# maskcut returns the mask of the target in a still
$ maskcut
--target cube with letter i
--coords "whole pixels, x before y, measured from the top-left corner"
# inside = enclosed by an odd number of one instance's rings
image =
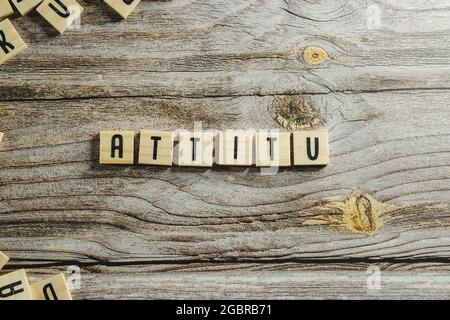
[[[329,162],[329,145],[328,130],[312,130],[310,131],[295,131],[293,134],[294,166],[295,165],[327,165]]]
[[[178,157],[178,165],[181,166],[208,167],[212,167],[213,163],[214,134],[213,132],[212,132],[179,132]]]
[[[74,0],[44,0],[40,6],[37,9],[40,15],[46,20],[60,33],[62,33],[68,29],[76,19],[80,17],[80,16],[83,11],[83,7]]]
[[[100,134],[99,160],[100,164],[134,164],[134,131],[101,131]]]
[[[65,279],[63,274],[59,274],[51,278],[36,283],[31,286],[32,293],[35,300],[72,300],[72,298]]]
[[[291,134],[288,132],[281,132],[278,130],[265,130],[256,132],[256,167],[283,167],[291,165],[291,155],[290,144]]]
[[[217,155],[218,160],[217,161],[219,165],[244,166],[251,166],[253,161],[253,145],[254,131],[250,130],[227,130],[219,132],[218,150]]]
[[[28,47],[26,45],[8,18],[0,23],[0,64],[1,64],[12,58]]]
[[[174,136],[172,132],[146,130],[142,130],[140,134],[139,155],[139,164],[158,165],[171,166],[173,162],[173,158]]]
[[[127,18],[130,13],[135,9],[140,2],[142,0],[103,0],[112,8],[123,18]]]
[[[31,290],[25,270],[22,269],[17,271],[0,276],[0,300],[33,300],[33,298]]]

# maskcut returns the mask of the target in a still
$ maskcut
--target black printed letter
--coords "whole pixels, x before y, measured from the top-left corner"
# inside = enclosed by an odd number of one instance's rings
[[[196,160],[196,144],[199,140],[200,142],[200,138],[192,138],[190,139],[192,142],[192,161],[195,162]]]
[[[5,54],[7,54],[9,53],[9,49],[14,50],[15,48],[16,47],[12,44],[6,41],[6,37],[4,32],[1,29],[0,31],[0,46],[2,50],[3,50]]]
[[[153,160],[156,160],[157,158],[158,140],[159,142],[162,138],[158,136],[152,136],[151,139],[152,140],[154,141],[153,152]]]
[[[22,288],[15,288],[22,285],[22,281],[18,281],[18,282],[13,283],[0,288],[0,298],[5,298],[24,292],[24,289]]]
[[[123,158],[123,139],[122,135],[115,135],[112,137],[111,144],[111,158],[115,158],[115,152],[117,149],[119,154],[118,156],[119,158]]]
[[[54,300],[58,300],[56,293],[52,284],[50,283],[43,287],[44,296],[46,300]],[[53,299],[49,296],[49,290],[51,294],[53,298]]]
[[[57,14],[61,17],[63,18],[67,18],[70,16],[70,12],[65,4],[63,4],[61,0],[55,0],[56,3],[59,4],[59,5],[63,11],[61,11],[57,8],[51,3],[49,3],[49,7]]]
[[[270,146],[270,160],[273,161],[274,159],[274,150],[273,146],[275,141],[277,141],[277,138],[274,138],[268,137],[267,140],[269,142]]]
[[[307,147],[307,155],[310,160],[317,160],[319,155],[319,138],[316,137],[315,140],[315,151],[313,156],[311,153],[311,138],[309,137],[308,136],[306,141]]]

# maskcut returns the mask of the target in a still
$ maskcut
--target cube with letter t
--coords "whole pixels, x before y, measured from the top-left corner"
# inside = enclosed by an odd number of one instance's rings
[[[208,167],[213,167],[214,132],[180,132],[179,137],[179,144],[178,146],[179,150],[178,165],[181,166]]]
[[[171,166],[173,161],[173,157],[174,137],[172,132],[162,131],[142,130],[140,134],[139,155],[139,164],[160,165]]]
[[[291,165],[290,140],[290,132],[281,132],[277,130],[259,130],[256,135],[256,167],[283,167]]]

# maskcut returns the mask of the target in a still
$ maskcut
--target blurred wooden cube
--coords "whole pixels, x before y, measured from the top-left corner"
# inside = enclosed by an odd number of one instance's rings
[[[59,274],[50,278],[31,285],[31,288],[34,300],[72,300],[70,292],[63,274]]]
[[[1,20],[13,14],[14,12],[14,11],[8,0],[0,0],[0,20]]]
[[[117,12],[122,18],[126,19],[129,15],[137,6],[140,2],[142,0],[104,0],[107,4]]]
[[[17,10],[22,16],[26,15],[31,11],[37,7],[43,0],[11,0],[12,3]]]
[[[7,61],[11,59],[27,48],[27,46],[22,39],[8,18],[0,23],[0,65]]]
[[[42,17],[46,20],[60,33],[62,33],[68,29],[76,19],[80,17],[80,16],[83,11],[83,7],[74,0],[45,0],[39,6],[37,10]]]
[[[9,260],[9,259],[6,255],[1,252],[0,253],[0,269],[2,269],[5,264],[6,266],[6,264]]]
[[[33,300],[33,298],[31,290],[25,270],[21,269],[11,273],[9,273],[0,277],[0,300]]]

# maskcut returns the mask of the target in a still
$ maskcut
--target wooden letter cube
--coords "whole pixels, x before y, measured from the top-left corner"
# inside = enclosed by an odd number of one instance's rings
[[[74,0],[45,0],[37,9],[41,16],[46,20],[60,33],[62,33],[67,30],[76,19],[80,17],[81,13],[83,12],[83,8]]]
[[[134,131],[100,131],[100,141],[99,160],[100,164],[134,164]]]
[[[181,166],[212,167],[213,163],[214,134],[211,132],[181,132],[179,135],[179,142],[178,149],[179,153],[178,158],[178,165]]]
[[[228,130],[219,132],[219,142],[217,156],[219,165],[246,166],[251,166],[253,161],[253,144],[254,132],[250,130]]]
[[[328,130],[312,130],[310,131],[297,131],[293,133],[294,164],[295,165],[327,165],[329,162],[329,145]]]
[[[8,60],[12,58],[28,47],[26,45],[8,18],[0,23],[0,64],[2,64]]]
[[[256,167],[276,167],[291,166],[290,140],[291,136],[289,132],[280,132],[277,130],[269,130],[265,131],[261,131],[256,133]]]
[[[10,273],[0,277],[0,300],[33,300],[33,298],[31,290],[25,270],[22,269],[17,271]]]
[[[66,282],[63,274],[60,274],[45,280],[39,282],[32,285],[31,288],[34,300],[72,300],[72,298]]]
[[[43,0],[11,0],[11,1],[19,13],[23,16],[27,14],[39,5]]]
[[[14,11],[10,4],[8,0],[0,0],[0,20],[5,18],[13,14],[14,12]]]
[[[171,166],[173,161],[174,136],[172,132],[146,130],[142,130],[140,134],[139,157],[139,164],[162,165]]]
[[[142,0],[103,0],[112,8],[123,18],[127,18],[130,13],[135,9],[140,2]]]
[[[1,252],[0,253],[0,269],[2,269],[5,264],[9,261],[9,258]]]

